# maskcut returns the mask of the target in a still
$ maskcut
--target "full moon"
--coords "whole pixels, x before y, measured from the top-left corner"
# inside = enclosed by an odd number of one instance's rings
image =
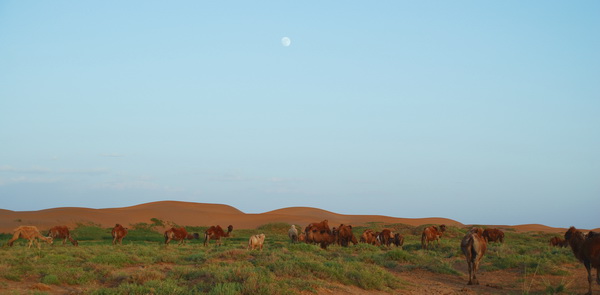
[[[287,47],[291,45],[291,39],[288,37],[283,37],[281,40],[282,45],[285,47]]]

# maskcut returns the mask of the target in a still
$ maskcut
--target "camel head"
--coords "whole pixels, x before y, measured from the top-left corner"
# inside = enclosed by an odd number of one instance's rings
[[[441,232],[445,232],[446,228],[447,227],[443,224],[441,225],[440,226],[440,230]]]
[[[574,238],[582,238],[583,236],[583,234],[574,227],[572,225],[565,234],[564,237],[566,241],[569,241]]]
[[[41,237],[49,244],[53,244],[53,238],[51,237]]]

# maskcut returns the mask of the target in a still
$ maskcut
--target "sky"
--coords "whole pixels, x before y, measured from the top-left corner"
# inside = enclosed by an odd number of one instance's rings
[[[600,228],[600,1],[178,1],[0,1],[0,209],[27,211],[59,207],[113,208],[163,200],[227,204],[251,214],[282,208],[298,206],[314,207],[344,214],[371,214],[410,218],[445,217],[467,224],[542,224],[559,227]],[[291,40],[289,47],[282,43],[284,36]]]

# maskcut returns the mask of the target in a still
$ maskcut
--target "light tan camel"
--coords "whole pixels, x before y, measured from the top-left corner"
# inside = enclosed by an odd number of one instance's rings
[[[40,239],[50,244],[54,243],[52,237],[44,237],[35,226],[20,226],[14,230],[13,237],[8,241],[8,245],[11,246],[13,245],[14,241],[20,238],[26,239],[29,241],[28,248],[32,248],[31,247],[34,241],[36,242],[38,249],[42,249],[38,239]]]
[[[476,273],[479,267],[479,263],[486,251],[487,247],[486,241],[483,236],[483,230],[480,228],[473,228],[464,237],[461,242],[461,249],[465,256],[468,266],[469,276],[469,280],[468,285],[480,285],[476,277]]]
[[[253,235],[249,238],[248,247],[249,250],[253,250],[257,248],[260,249],[261,252],[262,250],[265,238],[265,235],[263,234],[256,234],[258,235]]]

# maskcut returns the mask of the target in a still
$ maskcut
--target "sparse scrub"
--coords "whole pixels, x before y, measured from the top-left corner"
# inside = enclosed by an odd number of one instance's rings
[[[464,274],[452,266],[465,262],[458,243],[467,229],[448,227],[439,244],[435,243],[429,251],[421,250],[419,228],[400,224],[371,224],[376,228],[391,228],[405,235],[404,248],[374,246],[361,243],[347,247],[332,245],[326,251],[317,246],[303,243],[292,244],[286,235],[290,225],[286,223],[270,223],[253,230],[237,230],[234,236],[224,240],[223,246],[202,247],[200,242],[174,247],[164,247],[164,237],[154,229],[163,221],[151,220],[152,224],[135,224],[121,246],[112,246],[109,229],[89,224],[78,226],[73,232],[81,242],[79,247],[48,246],[39,251],[30,251],[22,244],[0,249],[0,293],[6,290],[4,286],[31,281],[57,288],[61,286],[79,286],[87,294],[277,294],[318,293],[325,289],[335,290],[340,284],[368,290],[396,293],[406,286],[401,277],[407,272],[416,269],[437,274],[454,276]],[[529,285],[532,273],[565,276],[570,274],[569,269],[561,266],[574,263],[575,259],[567,248],[548,248],[547,243],[552,234],[520,233],[507,231],[504,244],[491,243],[482,262],[482,271],[511,270],[522,274]],[[263,251],[246,251],[248,236],[264,232],[268,237]],[[548,283],[538,288],[535,292],[559,293],[566,292],[568,283]],[[189,232],[202,232],[206,227],[187,227]],[[355,227],[353,231],[357,235],[365,228]],[[5,243],[10,236],[0,236]]]

